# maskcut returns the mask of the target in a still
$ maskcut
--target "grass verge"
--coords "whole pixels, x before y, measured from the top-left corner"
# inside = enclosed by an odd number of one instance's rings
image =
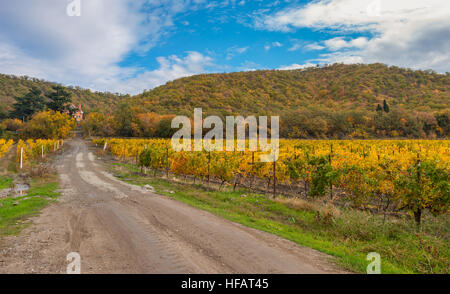
[[[12,179],[8,177],[4,176],[0,176],[0,189],[4,189],[9,188],[12,186]]]
[[[438,218],[427,216],[421,231],[417,231],[413,222],[408,218],[384,220],[382,216],[372,215],[364,212],[321,205],[312,201],[281,198],[274,199],[265,195],[249,193],[248,191],[219,191],[208,189],[204,186],[170,181],[155,177],[146,177],[139,175],[136,166],[114,162],[110,168],[117,177],[130,183],[138,185],[151,184],[159,193],[241,224],[277,235],[336,257],[336,262],[350,271],[365,273],[369,263],[366,259],[368,252],[378,252],[381,256],[381,273],[448,273],[450,256],[449,243],[449,216],[445,215]]]
[[[12,197],[0,199],[0,237],[17,234],[29,224],[28,218],[39,214],[40,211],[51,202],[55,201],[59,193],[55,191],[57,190],[58,186],[56,179],[52,178],[50,182],[48,179],[33,179],[31,182],[31,187],[26,196],[14,198]]]

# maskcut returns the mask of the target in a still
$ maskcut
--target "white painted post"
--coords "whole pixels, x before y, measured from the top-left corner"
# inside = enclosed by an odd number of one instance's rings
[[[57,149],[58,151],[60,146],[59,145],[59,139],[57,142]]]
[[[105,142],[103,150],[106,150],[107,146],[107,142]]]
[[[145,151],[147,148],[147,143],[145,146]]]
[[[20,160],[20,169],[24,168],[23,167],[23,147],[21,147]]]
[[[44,158],[44,147],[45,146],[41,145],[41,157]]]

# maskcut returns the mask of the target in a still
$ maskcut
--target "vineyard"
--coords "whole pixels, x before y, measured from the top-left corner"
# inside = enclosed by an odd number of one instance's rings
[[[15,141],[11,140],[0,139],[0,158],[1,158],[7,153],[14,143],[14,142]]]
[[[21,140],[17,143],[16,160],[19,163],[25,164],[27,162],[38,158],[42,158],[49,153],[58,150],[64,144],[64,140],[46,139],[39,139],[35,140],[29,139],[25,141]]]
[[[422,211],[427,209],[434,214],[448,213],[450,197],[450,140],[437,141],[427,140],[319,141],[280,140],[280,155],[277,161],[273,163],[260,162],[259,157],[263,152],[206,152],[174,152],[171,147],[171,141],[163,139],[95,139],[93,143],[100,145],[119,158],[134,160],[141,168],[163,171],[177,175],[188,176],[205,181],[218,181],[221,186],[225,184],[250,188],[264,187],[274,195],[285,194],[303,197],[326,198],[342,204],[379,213],[397,213],[405,211],[415,217],[416,222],[420,224]]]

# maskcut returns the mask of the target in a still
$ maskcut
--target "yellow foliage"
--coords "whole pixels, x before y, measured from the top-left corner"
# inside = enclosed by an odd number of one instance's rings
[[[8,152],[11,147],[14,143],[14,141],[12,140],[8,140],[8,141],[4,139],[0,139],[0,157],[1,159],[4,155],[4,154]]]
[[[23,138],[34,138],[57,139],[63,139],[69,137],[76,126],[75,120],[67,114],[53,111],[46,111],[35,114],[32,119],[24,124],[22,135]]]
[[[20,162],[21,151],[22,152],[22,156],[23,164],[30,160],[40,157],[44,156],[49,153],[53,152],[57,150],[63,146],[64,142],[63,140],[43,139],[31,140],[33,139],[29,139],[25,141],[19,140],[17,144],[16,159],[17,162]]]
[[[370,199],[375,197],[395,200],[398,194],[395,185],[396,180],[410,168],[418,159],[435,162],[436,166],[450,172],[450,140],[348,140],[344,141],[336,140],[289,140],[281,139],[279,157],[275,165],[277,183],[294,183],[300,180],[311,183],[317,168],[309,159],[320,157],[330,159],[331,170],[337,175],[333,180],[333,186],[341,191],[357,206],[369,207]],[[193,176],[203,178],[207,176],[230,182],[237,175],[244,177],[256,177],[262,180],[274,182],[273,163],[260,162],[259,157],[263,152],[259,151],[231,152],[220,151],[208,152],[204,151],[200,152],[173,152],[170,139],[97,139],[92,142],[106,147],[110,152],[120,158],[132,158],[137,159],[140,153],[147,148],[158,151],[152,154],[159,160],[153,161],[149,167],[155,169],[164,169],[168,158],[170,171],[176,174]],[[291,169],[292,162],[298,165],[302,175],[293,178]]]

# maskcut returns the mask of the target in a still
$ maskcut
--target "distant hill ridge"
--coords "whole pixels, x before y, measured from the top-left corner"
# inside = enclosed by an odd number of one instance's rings
[[[147,110],[165,114],[182,112],[191,113],[194,107],[201,107],[207,112],[227,114],[256,114],[260,113],[269,114],[276,114],[295,109],[307,109],[340,111],[345,110],[357,110],[374,111],[377,105],[386,100],[389,105],[407,110],[430,112],[442,111],[449,108],[450,94],[450,74],[440,74],[430,71],[420,71],[386,66],[382,64],[354,65],[335,64],[330,66],[295,70],[269,70],[220,74],[204,74],[178,79],[131,98],[132,103],[141,106]]]
[[[59,85],[59,84],[25,76],[18,77],[13,75],[0,74],[0,104],[6,106],[9,110],[15,101],[14,97],[24,95],[33,87],[40,89],[45,95],[53,91],[52,86]],[[130,96],[128,95],[123,96],[116,93],[110,93],[94,92],[88,89],[84,89],[77,87],[65,86],[68,91],[72,93],[73,104],[82,104],[84,110],[103,109],[107,109],[115,105],[125,97]]]
[[[74,103],[82,103],[85,109],[103,108],[113,106],[123,101],[129,101],[133,104],[140,105],[149,111],[167,114],[173,114],[183,112],[192,112],[194,107],[201,107],[207,111],[229,114],[238,113],[275,113],[298,108],[320,108],[334,110],[346,110],[359,109],[374,110],[376,105],[386,100],[392,106],[398,106],[407,110],[433,112],[448,109],[450,98],[450,74],[440,74],[430,71],[422,71],[386,66],[382,64],[354,65],[335,64],[330,66],[291,70],[269,70],[216,74],[203,74],[177,79],[135,96],[96,92],[78,87],[66,87],[73,95]],[[10,106],[14,103],[14,96],[23,95],[33,86],[37,87],[45,93],[52,91],[51,87],[58,84],[34,78],[0,74],[0,103]]]
[[[137,114],[144,112],[154,112],[160,115],[192,115],[194,108],[201,107],[205,116],[215,114],[223,117],[227,115],[279,115],[281,120],[281,135],[288,138],[401,137],[448,137],[450,132],[450,73],[439,74],[430,70],[426,71],[406,69],[380,64],[335,64],[325,66],[294,70],[263,70],[246,72],[203,74],[177,79],[135,96],[95,92],[77,87],[67,87],[73,94],[73,102],[82,104],[85,111],[115,112],[116,106],[121,105],[117,112],[126,111],[121,107],[126,107],[130,110],[125,112],[132,116],[132,124],[122,127],[132,136],[132,129],[144,125],[144,121],[136,120]],[[23,95],[33,86],[40,88],[45,93],[51,92],[53,83],[31,78],[0,75],[0,106],[6,105],[10,109],[14,101],[14,96]],[[116,121],[111,128],[119,126],[126,122]]]

